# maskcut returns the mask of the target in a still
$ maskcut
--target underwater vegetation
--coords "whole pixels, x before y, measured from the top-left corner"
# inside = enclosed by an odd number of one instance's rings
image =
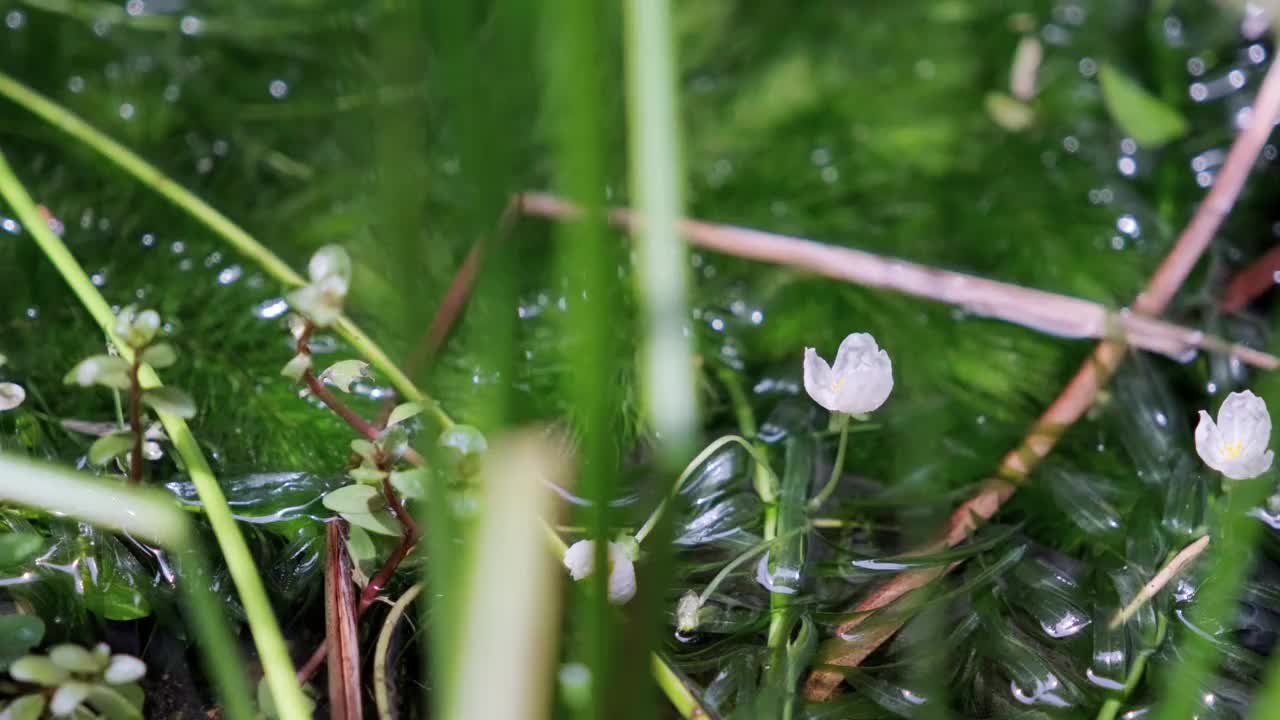
[[[1274,292],[1280,269],[1275,130],[1280,105],[1271,2],[1222,0],[964,0],[831,2],[511,0],[459,3],[0,0],[0,718],[356,717],[1220,719],[1280,717],[1280,498],[1271,413],[1280,408]]]

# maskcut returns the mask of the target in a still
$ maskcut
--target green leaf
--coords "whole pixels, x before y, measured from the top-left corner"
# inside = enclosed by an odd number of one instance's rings
[[[117,689],[108,685],[96,684],[90,688],[86,699],[87,703],[109,720],[141,720],[142,716],[139,708],[132,703],[128,697]]]
[[[131,434],[125,433],[114,433],[97,439],[90,447],[88,453],[88,460],[95,465],[104,465],[116,457],[126,452],[133,446],[134,440]]]
[[[386,506],[386,501],[382,494],[376,489],[367,485],[353,484],[336,489],[327,494],[322,501],[324,506],[338,513],[370,513],[383,510]]]
[[[187,419],[193,418],[196,413],[196,407],[192,398],[185,392],[176,388],[165,386],[144,391],[141,398],[142,402],[159,411]]]
[[[128,390],[131,384],[129,376],[130,365],[122,358],[106,355],[95,355],[83,360],[64,376],[64,383],[88,387],[96,384],[123,390]]]
[[[37,720],[43,712],[46,702],[44,696],[37,694],[29,694],[12,701],[0,714],[0,720]]]
[[[997,92],[989,92],[984,99],[985,108],[989,117],[999,126],[1011,132],[1018,132],[1028,128],[1035,122],[1035,115],[1030,105],[1003,93]]]
[[[54,687],[68,680],[70,676],[67,670],[56,664],[48,658],[40,655],[27,655],[11,663],[9,670],[11,677],[21,682],[27,682],[47,687]]]
[[[353,480],[360,483],[375,485],[379,483],[387,477],[387,472],[367,463],[362,463],[361,465],[349,471],[348,475]]]
[[[377,549],[372,539],[367,531],[361,527],[353,524],[349,529],[347,540],[348,551],[354,566],[360,574],[367,580],[376,569],[377,565]]]
[[[161,325],[161,318],[155,310],[144,310],[138,313],[132,305],[122,309],[117,316],[114,329],[117,336],[132,348],[142,348],[153,340]]]
[[[45,629],[44,623],[38,616],[22,614],[0,615],[0,670],[6,669],[13,662],[24,656],[28,651],[40,644],[43,638]]]
[[[140,357],[142,361],[148,364],[155,369],[163,369],[171,366],[177,361],[177,354],[174,348],[171,344],[165,342],[161,342],[149,346],[143,350]]]
[[[300,381],[305,373],[312,368],[312,360],[310,354],[296,354],[281,370],[281,375],[295,381]]]
[[[105,666],[100,657],[86,649],[76,644],[67,643],[57,645],[51,648],[48,653],[49,659],[57,665],[72,673],[89,674],[96,674],[101,672]]]
[[[1131,136],[1143,148],[1154,149],[1182,136],[1189,130],[1187,120],[1176,110],[1149,93],[1136,82],[1107,63],[1103,63],[1098,71],[1104,102],[1112,117],[1125,133]]]
[[[443,447],[452,448],[465,455],[472,455],[484,452],[487,448],[487,442],[484,436],[477,428],[467,425],[455,425],[441,433],[438,443]]]
[[[423,409],[422,405],[416,402],[407,402],[396,406],[388,416],[387,425],[389,427],[422,413]]]
[[[349,393],[351,384],[368,376],[369,363],[358,360],[344,360],[335,363],[322,371],[318,377],[322,382],[328,382],[344,392]]]
[[[417,467],[410,470],[393,472],[390,477],[391,484],[403,497],[411,499],[424,499],[426,484],[431,477],[426,467]]]
[[[397,537],[403,533],[399,522],[384,510],[375,513],[345,512],[339,514],[351,524],[377,534],[388,536]]]
[[[370,441],[366,439],[360,438],[351,441],[350,445],[351,449],[363,459],[371,463],[375,461],[377,450],[376,446]]]
[[[21,565],[39,553],[45,546],[45,541],[40,535],[33,533],[2,533],[0,537],[0,569],[13,568]]]

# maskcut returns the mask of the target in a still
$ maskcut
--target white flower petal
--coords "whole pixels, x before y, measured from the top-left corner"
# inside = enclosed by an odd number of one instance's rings
[[[593,569],[594,559],[594,542],[590,540],[580,540],[569,547],[564,554],[563,563],[573,579],[577,582],[590,575]]]
[[[1195,436],[1196,450],[1204,462],[1227,477],[1236,480],[1252,479],[1267,471],[1273,462],[1273,453],[1268,449],[1272,425],[1264,400],[1249,391],[1229,394],[1220,408],[1216,422],[1204,410],[1200,411]]]
[[[26,393],[23,387],[16,383],[0,383],[0,412],[14,409],[21,405],[24,401],[26,397]]]
[[[834,363],[830,366],[811,348],[806,348],[804,368],[805,389],[815,401],[830,411],[852,414],[868,413],[878,409],[887,399],[893,388],[892,363],[887,352],[879,348],[872,336],[865,333],[854,333],[845,338],[839,349]]]
[[[608,580],[608,599],[610,603],[617,605],[625,604],[635,596],[637,588],[634,564],[625,549],[611,542],[609,546],[610,564],[610,572]]]

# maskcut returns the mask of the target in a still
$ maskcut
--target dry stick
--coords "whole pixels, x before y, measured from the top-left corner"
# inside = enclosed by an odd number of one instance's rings
[[[1215,184],[1196,209],[1194,215],[1133,305],[1137,313],[1152,315],[1161,313],[1181,286],[1234,205],[1280,114],[1280,63],[1273,63],[1267,72],[1255,101],[1251,124],[1242,130],[1233,142]],[[1051,451],[1060,433],[1076,421],[1092,404],[1102,385],[1112,376],[1126,349],[1121,341],[1101,341],[1027,435],[1020,446],[1006,454],[994,476],[985,482],[982,489],[953,512],[941,540],[920,551],[927,552],[956,544],[967,538],[980,522],[989,519],[1016,490],[1015,480],[1023,478]],[[879,587],[854,608],[854,615],[836,627],[836,637],[846,635],[873,611],[888,604],[950,570],[953,565],[900,573]],[[826,664],[850,667],[857,666],[903,623],[904,619],[888,623],[894,627],[878,637],[842,647],[825,657]],[[843,680],[843,673],[819,668],[811,673],[804,688],[807,698],[814,701],[829,700]]]
[[[1234,312],[1243,308],[1277,284],[1277,276],[1280,276],[1280,245],[1269,251],[1242,270],[1236,273],[1228,283],[1223,293],[1223,298],[1218,307],[1225,312]]]
[[[1077,326],[1057,314],[1072,308],[1093,313],[1085,301],[865,253],[761,231],[684,219],[680,229],[694,244],[728,254],[800,267],[828,276],[965,306],[971,310],[1035,328],[1070,336],[1067,328],[1076,327],[1077,336],[1112,337],[1095,322]],[[1234,204],[1280,113],[1280,62],[1270,66],[1255,102],[1250,124],[1236,137],[1215,183],[1168,254],[1134,302],[1134,313],[1121,314],[1121,319],[1136,317],[1146,322],[1163,311],[1195,265]],[[1025,477],[1053,448],[1062,432],[1084,414],[1120,362],[1126,347],[1124,341],[1107,339],[1098,345],[1031,429],[1018,447],[1006,454],[993,476],[985,481],[980,491],[953,511],[940,540],[919,550],[923,554],[960,543],[983,521],[989,519],[1016,490],[1015,482]],[[855,607],[850,618],[836,627],[837,636],[846,635],[871,613],[949,571],[955,564],[902,572],[874,590]],[[854,667],[897,630],[903,620],[896,620],[823,658],[828,664]],[[581,214],[577,207],[545,193],[524,193],[521,205],[526,214],[568,220]],[[841,672],[814,670],[804,689],[809,700],[828,700],[844,678]],[[608,214],[612,223],[626,227],[639,220],[628,210],[614,210]]]
[[[403,505],[390,483],[389,479],[384,479],[382,485],[385,499],[404,529],[400,542],[362,592],[356,612],[357,620],[362,616],[421,537],[421,533],[412,516]],[[323,385],[309,368],[302,377],[312,392],[354,429],[372,441],[378,438],[382,431],[343,403]],[[327,634],[297,674],[298,683],[305,684],[325,660],[329,650],[329,638]],[[296,339],[296,353],[310,355],[309,340],[315,329],[311,322],[307,321]],[[404,459],[416,466],[425,465],[425,459],[410,447],[404,454]]]
[[[1128,311],[1113,312],[1101,303],[965,274],[857,250],[769,232],[685,218],[678,223],[683,234],[695,245],[732,255],[804,269],[828,277],[956,305],[978,315],[993,317],[1057,336],[1073,338],[1117,338],[1121,336],[1131,345],[1177,358],[1196,348],[1227,352],[1249,364],[1268,369],[1280,368],[1280,358],[1184,327]],[[550,194],[523,193],[521,207],[528,215],[571,220],[581,215],[579,208]],[[632,210],[620,208],[608,212],[610,223],[631,229],[642,221]]]
[[[1169,560],[1135,596],[1129,604],[1115,615],[1107,627],[1113,630],[1122,625],[1150,600],[1205,549],[1210,542],[1210,536],[1206,535],[1193,542]]]
[[[327,637],[333,640],[328,645],[328,687],[330,702],[330,716],[335,720],[362,720],[361,700],[360,661],[357,633],[357,616],[355,599],[352,589],[351,561],[347,553],[344,520],[327,522],[326,535],[325,608]]]
[[[405,362],[405,374],[412,379],[429,362],[433,359],[458,320],[473,290],[481,265],[485,248],[485,238],[481,237],[474,242],[463,262],[452,279],[438,307],[426,332]],[[500,241],[508,235],[520,213],[521,195],[517,193],[508,202],[500,215],[495,240]],[[393,393],[386,399],[380,412],[380,426],[385,423],[396,403],[396,398]]]

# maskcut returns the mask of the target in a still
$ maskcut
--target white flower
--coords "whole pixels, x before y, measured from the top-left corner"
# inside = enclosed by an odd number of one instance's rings
[[[309,318],[316,326],[329,326],[339,318],[350,285],[351,261],[345,250],[339,246],[330,245],[321,248],[312,257],[309,264],[310,283],[288,294],[288,301],[296,310]]]
[[[845,338],[838,349],[833,366],[829,366],[813,348],[806,348],[804,362],[804,385],[807,393],[819,404],[830,411],[851,414],[867,413],[876,410],[885,402],[893,387],[892,366],[888,353],[880,349],[872,335],[864,333],[854,333]]]
[[[608,547],[609,575],[608,582],[608,601],[619,606],[626,603],[636,594],[636,583],[632,543],[618,542],[609,542]],[[575,581],[579,581],[591,575],[594,568],[594,540],[581,540],[570,546],[564,554],[563,563]]]
[[[1216,424],[1206,411],[1199,411],[1200,420],[1195,431],[1196,450],[1204,462],[1227,477],[1236,480],[1253,479],[1269,469],[1273,460],[1273,452],[1268,449],[1271,432],[1271,420],[1264,401],[1249,390],[1242,393],[1233,392],[1226,399],[1219,410]]]
[[[678,600],[676,611],[677,627],[681,632],[688,633],[696,631],[699,625],[698,614],[702,604],[700,595],[694,591],[689,590]]]
[[[14,383],[4,382],[0,384],[0,412],[11,410],[21,405],[24,401],[26,397],[26,393],[23,387]]]

